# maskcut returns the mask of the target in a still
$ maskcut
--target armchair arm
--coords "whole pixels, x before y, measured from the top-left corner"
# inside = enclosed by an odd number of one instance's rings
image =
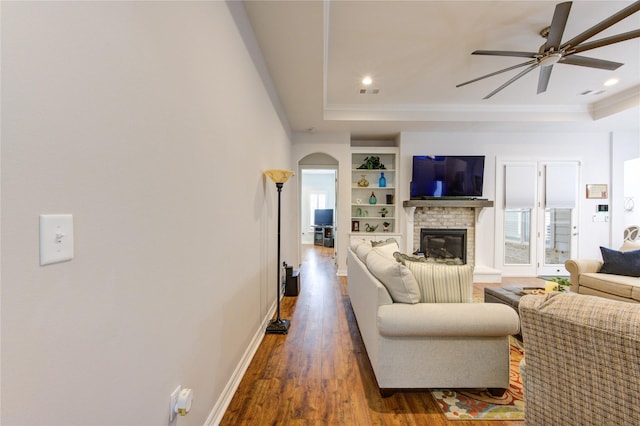
[[[602,261],[593,259],[570,259],[565,262],[565,266],[566,270],[570,273],[571,291],[578,292],[579,280],[579,275],[583,273],[594,273],[599,271],[603,263]]]
[[[640,406],[637,402],[640,386],[640,327],[640,305],[588,295],[553,293],[545,296],[526,295],[521,298],[519,308],[525,347],[526,365],[523,376],[527,424],[567,424],[566,407],[580,407],[572,412],[571,423],[583,425],[596,423],[601,424],[637,424],[640,417]],[[616,400],[612,409],[612,395],[621,395],[622,400]],[[582,406],[587,398],[589,404]]]
[[[390,305],[383,305],[378,308],[378,328],[381,335],[389,337],[411,336],[416,337],[430,336],[449,337],[469,336],[488,337],[505,336],[518,333],[520,327],[518,315],[514,309],[506,305],[490,303],[427,303],[407,304],[395,303]]]

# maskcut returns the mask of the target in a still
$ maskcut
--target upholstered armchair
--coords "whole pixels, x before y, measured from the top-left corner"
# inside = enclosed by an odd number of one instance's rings
[[[525,354],[521,367],[525,399],[525,418],[527,426],[548,425],[640,425],[640,305],[587,295],[554,293],[546,296],[525,296],[521,299],[519,307]]]

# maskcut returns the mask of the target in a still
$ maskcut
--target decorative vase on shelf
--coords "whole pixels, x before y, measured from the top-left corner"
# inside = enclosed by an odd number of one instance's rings
[[[382,171],[379,180],[379,187],[381,188],[386,187],[386,179],[384,175],[384,171],[383,173]]]
[[[369,185],[369,184],[368,180],[367,180],[365,175],[361,175],[362,177],[357,183],[358,186],[361,187],[368,187]]]
[[[372,192],[370,197],[369,198],[369,202],[372,206],[373,205],[377,203],[377,199],[374,193],[375,192]]]

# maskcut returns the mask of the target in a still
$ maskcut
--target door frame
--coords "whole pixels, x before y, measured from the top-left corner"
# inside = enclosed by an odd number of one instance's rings
[[[495,226],[495,251],[494,266],[501,271],[503,276],[518,276],[569,275],[563,265],[544,265],[544,226],[545,204],[545,190],[546,186],[545,167],[550,164],[556,165],[569,164],[577,165],[578,174],[576,185],[577,192],[580,180],[580,160],[564,160],[542,159],[533,160],[507,159],[496,158]],[[515,165],[530,165],[535,166],[536,173],[535,186],[535,206],[531,209],[530,220],[530,238],[529,263],[514,265],[504,263],[505,251],[505,190],[505,166],[510,164]],[[579,203],[578,202],[572,211],[571,254],[577,254],[579,230]]]

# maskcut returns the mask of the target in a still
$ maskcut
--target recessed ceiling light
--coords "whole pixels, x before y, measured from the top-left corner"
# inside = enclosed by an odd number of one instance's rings
[[[372,83],[372,78],[369,76],[367,76],[362,79],[362,84],[365,85],[371,85]]]
[[[604,86],[608,86],[606,87],[612,86],[618,83],[620,81],[616,78],[612,78],[604,82]]]

